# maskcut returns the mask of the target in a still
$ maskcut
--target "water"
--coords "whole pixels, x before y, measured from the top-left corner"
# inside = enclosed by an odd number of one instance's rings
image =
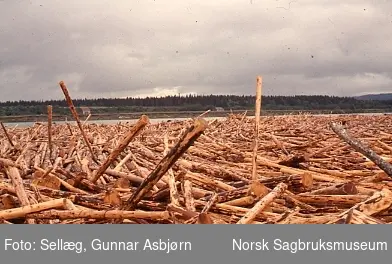
[[[86,124],[103,124],[110,125],[122,123],[134,123],[138,121],[138,119],[116,119],[112,120],[97,120],[87,121]],[[192,118],[156,118],[152,119],[151,117],[150,122],[150,123],[154,124],[164,122],[166,122],[170,120],[173,121],[180,121],[189,120]],[[32,126],[37,122],[14,122],[10,123],[3,123],[8,126],[21,127],[28,127]],[[209,121],[214,119],[221,120],[227,118],[225,117],[204,117],[204,119]],[[56,121],[52,123],[55,124],[65,124],[66,122],[64,121]],[[67,122],[69,123],[70,124],[75,124],[77,123],[73,120]],[[85,121],[81,121],[82,123]],[[40,122],[43,123],[45,122]]]
[[[123,123],[133,123],[137,122],[138,119],[115,119],[113,120],[97,120],[87,121],[87,123],[101,124],[105,124],[109,125]],[[359,113],[357,114],[319,114],[316,116],[322,116],[326,117],[330,116],[353,115],[377,116],[382,115],[392,115],[392,113]],[[151,118],[150,123],[154,124],[162,122],[166,122],[170,120],[173,121],[180,121],[189,120],[192,118]],[[27,127],[32,126],[37,122],[13,122],[11,123],[3,123],[8,126]],[[219,120],[223,120],[227,118],[225,117],[204,117],[205,120],[210,121],[215,119]],[[56,124],[63,124],[66,122],[64,121],[57,121],[52,123]],[[67,122],[71,124],[76,123],[76,122],[72,120]],[[253,116],[246,116],[249,117],[255,117]],[[278,115],[275,117],[279,117]]]

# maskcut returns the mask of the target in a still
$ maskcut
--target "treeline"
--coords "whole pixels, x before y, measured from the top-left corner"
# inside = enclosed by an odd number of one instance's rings
[[[93,113],[147,112],[184,111],[204,111],[209,109],[213,110],[217,107],[221,107],[227,110],[242,110],[254,108],[255,96],[217,95],[188,95],[184,96],[150,97],[144,98],[111,98],[89,99],[75,99],[73,104],[77,107],[85,106],[90,108]],[[348,110],[352,111],[359,110],[384,109],[389,112],[392,108],[392,100],[387,101],[365,100],[359,100],[352,97],[322,96],[312,96],[301,95],[297,96],[263,96],[262,101],[262,108],[265,110]],[[15,115],[35,115],[46,114],[46,105],[53,105],[55,114],[64,114],[69,113],[65,100],[31,101],[9,101],[0,103],[0,115],[6,116]]]

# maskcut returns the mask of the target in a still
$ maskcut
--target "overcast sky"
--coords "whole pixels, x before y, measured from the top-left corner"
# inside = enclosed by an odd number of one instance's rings
[[[198,93],[196,94],[255,94],[255,81],[258,74],[263,75],[263,93],[271,95],[320,94],[347,96],[373,92],[392,92],[392,0],[363,1],[359,0],[268,0],[139,0],[116,1],[90,0],[67,1],[59,0],[0,0],[0,100],[64,99],[57,82],[64,80],[73,98],[116,97]]]

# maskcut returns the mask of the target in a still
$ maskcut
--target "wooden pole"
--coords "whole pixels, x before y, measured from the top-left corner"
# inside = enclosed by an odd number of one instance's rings
[[[52,106],[50,105],[47,106],[48,118],[48,140],[49,156],[49,160],[52,160],[52,153],[53,149],[52,144]]]
[[[81,122],[74,105],[70,96],[67,88],[64,82],[60,80],[59,84],[63,92],[66,99],[68,105],[72,114],[75,119],[80,130],[84,140],[92,156],[93,161],[97,164],[99,165],[99,163],[93,151],[90,143],[83,129]]]
[[[252,166],[252,180],[257,180],[258,176],[257,175],[257,153],[258,147],[259,129],[260,117],[261,105],[262,85],[262,77],[258,76],[256,80],[257,85],[256,86],[256,93],[255,114],[255,131],[253,147]]]
[[[106,160],[99,168],[94,177],[92,180],[93,184],[94,183],[102,176],[109,167],[111,164],[118,156],[129,144],[140,132],[149,122],[149,118],[147,116],[143,115],[142,115],[138,122],[134,125],[124,138],[118,145],[110,154],[109,156]]]

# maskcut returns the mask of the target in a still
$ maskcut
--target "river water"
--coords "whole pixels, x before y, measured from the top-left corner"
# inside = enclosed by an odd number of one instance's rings
[[[129,123],[134,123],[138,121],[138,119],[116,119],[114,120],[97,120],[87,121],[86,124],[105,124],[112,125],[110,124]],[[162,122],[166,122],[170,120],[173,121],[181,121],[186,120],[192,118],[157,118],[155,119],[150,119],[150,123],[154,124]],[[27,127],[32,126],[37,122],[13,122],[11,123],[3,123],[8,126]],[[219,120],[227,118],[225,117],[204,117],[204,119],[209,121],[210,120],[218,119]],[[55,124],[65,124],[65,121],[56,121],[52,123]],[[68,123],[72,124],[77,123],[73,120],[69,120]],[[82,124],[85,121],[81,120]],[[38,122],[41,123],[45,123],[43,122]]]
[[[127,122],[131,123],[135,123],[138,119],[116,119],[114,120],[99,120],[87,121],[87,123],[102,124],[112,124],[127,123]],[[352,115],[358,115],[375,116],[388,114],[386,115],[392,115],[392,113],[361,113],[357,114],[319,114],[316,116],[329,116]],[[150,123],[154,124],[162,122],[166,122],[170,120],[173,121],[181,121],[186,120],[192,118],[156,118],[154,119],[150,119]],[[13,122],[11,123],[3,123],[8,126],[27,127],[32,126],[37,122]],[[210,121],[215,119],[219,120],[223,120],[227,117],[204,117],[204,119]],[[55,121],[57,122],[53,122],[53,124],[63,124],[66,122],[64,121]],[[68,123],[72,124],[77,122],[70,120],[69,119]],[[276,115],[276,117],[283,117],[283,115]],[[255,117],[253,116],[247,116],[248,118],[251,117]]]

